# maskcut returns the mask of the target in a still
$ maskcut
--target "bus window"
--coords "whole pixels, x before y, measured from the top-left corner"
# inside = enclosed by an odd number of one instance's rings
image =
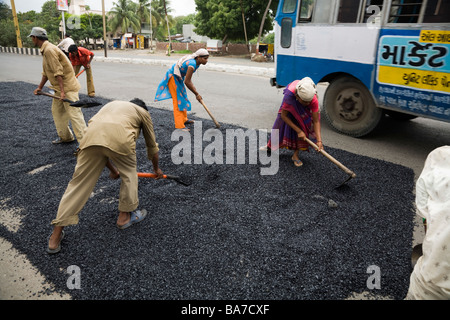
[[[374,11],[372,10],[368,9],[372,6],[375,6],[379,8],[377,9],[380,9],[375,11],[380,12],[383,8],[383,0],[366,0],[366,4],[364,12],[362,15],[363,18],[361,22],[366,23],[369,17],[371,17],[374,13]],[[370,8],[372,9],[374,7]]]
[[[285,13],[294,13],[296,9],[297,1],[298,0],[286,0],[283,5],[282,12]]]
[[[425,23],[446,23],[450,22],[450,2],[443,0],[428,0],[423,21]]]
[[[383,0],[341,0],[340,2],[338,18],[337,21],[343,23],[363,23],[367,22],[368,18],[372,16],[376,12],[380,12],[383,8]],[[376,9],[373,7],[376,6]]]
[[[419,20],[420,13],[422,5],[422,0],[393,0],[391,6],[389,21],[391,23],[417,23]]]
[[[302,0],[301,2],[299,19],[298,22],[311,22],[313,10],[314,8],[315,0]]]
[[[329,0],[315,0],[314,15],[313,22],[316,23],[330,23],[330,19],[331,13],[333,9],[332,4],[334,3]]]
[[[339,12],[338,16],[337,21],[343,23],[353,23],[357,22],[360,8],[360,0],[341,0],[340,3],[339,8]]]
[[[292,26],[292,19],[288,18],[283,18],[281,24],[281,32],[280,43],[281,47],[285,48],[289,48],[291,46]]]

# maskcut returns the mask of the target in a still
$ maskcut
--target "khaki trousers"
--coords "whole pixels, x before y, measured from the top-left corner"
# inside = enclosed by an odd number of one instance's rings
[[[94,80],[93,79],[92,67],[88,69],[85,69],[84,73],[86,77],[87,83],[87,91],[89,96],[94,96],[95,94]],[[77,75],[79,73],[82,66],[83,65],[76,65],[78,66],[74,66],[75,75]],[[80,78],[83,77],[83,74],[79,76]]]
[[[69,121],[70,121],[77,140],[80,141],[83,136],[86,125],[83,114],[81,108],[75,107],[70,106],[70,102],[64,102],[58,99],[53,99],[52,106],[52,113],[57,133],[60,138],[65,141],[69,141],[75,139],[69,126]],[[68,100],[73,101],[78,101],[79,97],[78,92],[67,92],[65,95]],[[60,97],[60,92],[56,92],[55,95]]]
[[[91,146],[80,150],[77,157],[77,162],[73,176],[60,202],[56,218],[50,223],[55,226],[65,226],[77,224],[79,220],[79,214],[82,209],[88,200],[104,168],[109,158],[117,168],[120,174],[121,182],[119,196],[119,206],[118,208],[120,212],[130,212],[136,210],[139,204],[138,195],[138,181],[136,165],[136,153],[125,156],[116,153],[107,148],[99,146]]]

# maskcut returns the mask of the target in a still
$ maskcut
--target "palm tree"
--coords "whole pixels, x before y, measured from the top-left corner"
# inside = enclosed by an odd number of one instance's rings
[[[111,11],[111,15],[112,17],[109,23],[112,32],[116,32],[120,27],[122,33],[126,33],[131,26],[135,32],[140,31],[140,22],[136,13],[137,5],[130,0],[119,0],[113,3],[114,6]]]
[[[150,4],[150,0],[138,0],[137,9],[136,13],[139,19],[140,23],[140,32],[142,35],[142,23],[148,22],[150,19],[150,12],[149,8]]]
[[[152,17],[154,25],[152,26],[156,28],[156,37],[163,39],[167,34],[167,28],[163,25],[166,24],[166,9],[168,14],[171,12],[170,5],[170,1],[166,0],[153,0],[151,5],[152,9]],[[167,16],[169,23],[169,27],[173,27],[174,21],[171,15]]]

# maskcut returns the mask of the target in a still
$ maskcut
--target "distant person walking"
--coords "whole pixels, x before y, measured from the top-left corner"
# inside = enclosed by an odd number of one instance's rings
[[[202,99],[192,81],[192,76],[197,69],[202,65],[206,65],[209,57],[209,52],[205,49],[200,49],[191,55],[185,55],[180,59],[167,71],[165,76],[159,85],[155,97],[155,101],[159,101],[172,98],[173,104],[173,109],[175,128],[189,131],[185,125],[194,122],[188,119],[187,112],[191,110],[191,104],[187,95],[186,86],[195,95],[199,103]]]
[[[63,99],[67,99],[71,101],[78,101],[80,85],[75,76],[74,70],[69,60],[61,50],[48,41],[46,29],[34,27],[29,35],[35,45],[39,47],[43,57],[43,69],[41,81],[34,93],[36,96],[40,92],[48,81],[50,81],[52,90],[55,90],[55,96],[61,97],[58,99],[53,99],[52,106],[52,114],[59,139],[51,142],[55,144],[73,142],[75,139],[69,127],[69,121],[71,122],[74,133],[78,142],[82,139],[86,124],[81,108],[71,107],[69,102],[64,102]]]
[[[72,64],[74,68],[75,74],[79,73],[82,66],[84,67],[86,73],[87,87],[88,97],[95,97],[95,90],[92,70],[91,63],[94,57],[94,53],[87,49],[82,47],[78,47],[74,44],[69,47],[69,57]]]

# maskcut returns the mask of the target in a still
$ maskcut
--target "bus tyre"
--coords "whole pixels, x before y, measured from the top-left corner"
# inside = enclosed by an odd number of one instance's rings
[[[341,77],[331,82],[326,90],[324,98],[324,111],[327,121],[334,130],[347,135],[355,137],[361,137],[371,132],[379,123],[383,115],[383,110],[377,107],[372,96],[366,87],[357,79],[349,77]]]

